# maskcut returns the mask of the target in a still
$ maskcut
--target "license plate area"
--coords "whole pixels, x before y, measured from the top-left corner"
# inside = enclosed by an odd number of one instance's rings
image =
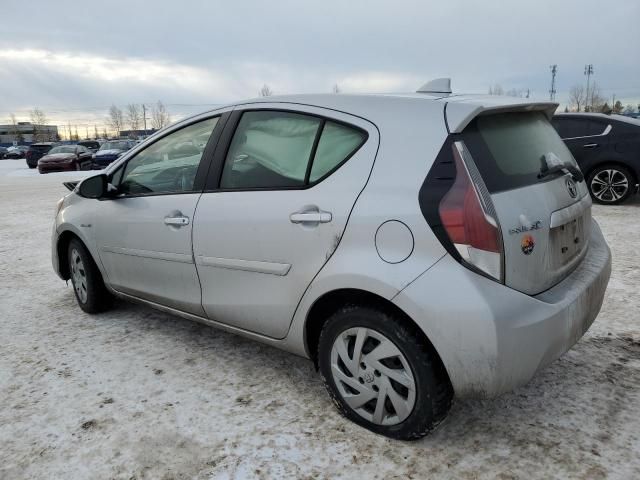
[[[588,213],[561,225],[550,229],[549,257],[549,267],[554,270],[564,267],[577,258],[586,246],[587,240],[586,227]]]

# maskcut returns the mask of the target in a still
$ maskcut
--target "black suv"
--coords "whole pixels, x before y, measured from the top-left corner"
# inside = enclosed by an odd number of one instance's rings
[[[593,113],[564,113],[554,115],[552,123],[572,153],[585,175],[593,200],[602,204],[619,204],[628,199],[630,195],[636,192],[640,175],[640,120],[618,115],[609,115]]]
[[[28,167],[33,169],[37,167],[38,160],[43,156],[47,154],[52,147],[58,144],[55,142],[43,142],[39,143],[34,143],[30,145],[27,151],[25,156]]]

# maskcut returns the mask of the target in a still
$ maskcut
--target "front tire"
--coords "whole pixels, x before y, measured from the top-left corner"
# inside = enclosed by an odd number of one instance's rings
[[[626,167],[619,165],[613,165],[609,164],[596,167],[588,176],[587,183],[592,199],[599,204],[614,205],[625,202],[633,192],[635,183],[633,175]]]
[[[98,313],[106,310],[110,307],[112,298],[105,286],[100,272],[87,249],[79,240],[74,239],[69,243],[67,256],[69,264],[69,270],[74,291],[77,301],[82,310],[88,313]]]
[[[328,319],[321,333],[318,350],[318,358],[321,375],[332,399],[341,413],[350,420],[372,431],[394,439],[409,440],[419,439],[427,434],[441,422],[449,411],[453,395],[453,390],[442,364],[417,331],[397,316],[375,308],[351,305],[342,308]]]

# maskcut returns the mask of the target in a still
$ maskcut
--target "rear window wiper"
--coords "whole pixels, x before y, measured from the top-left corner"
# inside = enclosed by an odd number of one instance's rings
[[[542,166],[538,174],[538,178],[541,179],[550,175],[561,172],[570,174],[573,180],[577,182],[580,182],[584,180],[584,175],[576,165],[568,161],[561,161],[556,155],[551,152],[541,155],[541,162]]]

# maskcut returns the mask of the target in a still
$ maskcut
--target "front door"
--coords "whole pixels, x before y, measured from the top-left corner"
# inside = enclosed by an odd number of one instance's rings
[[[196,211],[193,235],[195,257],[203,293],[203,307],[211,319],[274,338],[283,338],[286,334],[298,303],[309,284],[337,247],[356,199],[364,187],[373,164],[378,144],[377,130],[368,122],[350,116],[308,107],[295,111],[283,110],[281,105],[264,106],[257,110],[234,111],[222,138],[230,138],[228,148],[220,144],[214,161],[220,180],[211,191],[203,194]]]
[[[103,201],[96,218],[96,234],[98,251],[110,284],[118,291],[195,314],[203,315],[200,287],[193,259],[191,238],[195,208],[202,190],[210,156],[213,152],[215,138],[212,134],[220,118],[212,116],[172,131],[133,156],[113,174],[112,179],[118,189],[115,197]]]

